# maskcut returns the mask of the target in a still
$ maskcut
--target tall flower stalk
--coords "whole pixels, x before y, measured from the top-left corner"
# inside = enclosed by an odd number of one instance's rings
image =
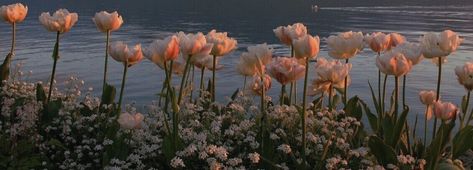
[[[119,99],[118,103],[117,110],[121,111],[121,108],[123,97],[125,87],[127,71],[128,71],[128,60],[125,60],[124,63],[123,75],[122,79],[120,92]]]
[[[53,89],[54,80],[55,76],[57,61],[59,58],[59,40],[60,32],[57,32],[56,38],[56,42],[54,48],[52,57],[53,59],[53,65],[51,77],[50,82],[49,90],[47,100],[48,104],[50,102]]]

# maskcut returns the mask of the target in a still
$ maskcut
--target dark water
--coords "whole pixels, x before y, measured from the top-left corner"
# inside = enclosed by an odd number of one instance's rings
[[[406,36],[409,41],[417,41],[419,36],[429,31],[437,32],[446,29],[451,29],[459,33],[465,40],[457,52],[449,56],[449,61],[444,68],[442,86],[442,100],[460,103],[461,96],[465,94],[463,87],[458,84],[453,71],[454,67],[472,59],[473,17],[473,5],[462,5],[406,6],[335,7],[322,7],[318,12],[312,12],[310,7],[311,1],[294,1],[295,3],[280,1],[259,0],[253,1],[223,1],[219,0],[191,1],[125,1],[96,1],[88,0],[74,1],[58,0],[44,1],[30,0],[25,2],[30,10],[26,21],[18,25],[17,48],[15,63],[24,62],[24,71],[33,70],[33,76],[30,80],[47,82],[50,75],[52,64],[51,54],[54,43],[55,33],[47,32],[40,24],[37,18],[42,11],[54,11],[58,8],[67,8],[71,11],[79,13],[79,20],[76,26],[61,38],[60,58],[56,74],[59,83],[71,75],[76,75],[85,80],[87,87],[93,87],[97,94],[101,92],[104,48],[104,34],[97,31],[91,19],[95,12],[103,10],[117,10],[123,15],[125,23],[119,31],[113,32],[112,41],[125,41],[129,43],[141,43],[146,46],[155,39],[165,37],[179,31],[190,32],[207,32],[212,29],[227,32],[238,40],[238,49],[223,59],[224,69],[217,73],[217,88],[219,99],[223,100],[237,88],[242,86],[243,78],[236,74],[234,67],[240,55],[248,46],[266,42],[274,47],[277,54],[288,54],[288,48],[279,44],[272,31],[275,27],[300,22],[304,23],[312,34],[324,37],[340,32],[352,30],[367,33],[375,31],[390,32],[398,32]],[[140,105],[148,104],[155,99],[163,80],[163,71],[144,59],[143,62],[129,69],[125,97],[125,103],[135,102]],[[353,64],[352,75],[352,84],[349,90],[350,95],[359,95],[363,100],[371,101],[369,93],[368,82],[377,83],[377,71],[374,54],[367,48],[362,53],[350,60]],[[411,71],[408,78],[407,101],[413,110],[412,115],[423,114],[423,107],[418,99],[418,92],[423,89],[436,89],[437,69],[429,60],[425,60]],[[10,45],[10,27],[3,22],[0,26],[0,55],[6,55]],[[112,60],[109,64],[109,82],[119,88],[122,74],[122,65]],[[274,81],[269,94],[276,100],[280,85]],[[328,56],[324,41],[319,56]],[[13,2],[2,0],[1,5]]]

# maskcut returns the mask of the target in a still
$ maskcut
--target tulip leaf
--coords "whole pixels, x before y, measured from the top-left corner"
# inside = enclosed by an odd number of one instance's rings
[[[467,96],[465,95],[462,97],[461,108],[462,113],[466,113],[467,111],[467,107],[466,109],[467,105]]]
[[[378,121],[378,117],[375,117],[377,116],[373,114],[367,105],[364,101],[360,99],[359,101],[363,107],[363,109],[365,113],[367,116],[368,120],[370,124],[370,126],[373,130],[373,131],[377,132],[379,129]]]
[[[397,158],[395,150],[390,146],[383,142],[383,140],[377,136],[372,136],[369,138],[368,145],[368,146],[379,163],[383,165],[392,164],[396,165],[397,163]]]
[[[231,94],[231,99],[234,100],[235,100],[238,95],[239,91],[238,87],[232,95]]]
[[[59,52],[59,43],[60,42],[56,41],[53,52],[52,56],[53,60],[58,60],[59,58],[59,54],[58,56]]]
[[[458,132],[455,136],[452,141],[453,145],[453,152],[452,150],[453,158],[456,159],[462,155],[468,150],[472,148],[473,148],[473,142],[471,142],[471,139],[473,139],[473,126],[466,126]]]
[[[359,101],[359,97],[357,96],[355,96],[348,100],[347,104],[344,109],[346,114],[352,117],[354,117],[358,120],[361,120],[362,116],[362,107]]]
[[[10,67],[11,59],[13,55],[10,52],[6,57],[2,65],[1,64],[0,77],[0,84],[4,84],[3,83],[4,80],[8,80],[9,78],[10,71]]]
[[[112,104],[115,98],[116,94],[116,88],[113,86],[107,83],[105,83],[105,85],[102,96],[101,97],[101,101],[102,101],[101,105],[107,105]]]
[[[41,116],[41,123],[46,124],[46,125],[50,123],[49,122],[53,121],[53,119],[57,117],[59,113],[59,111],[62,107],[62,100],[60,99],[52,101],[51,101],[46,105],[45,114],[44,112]]]
[[[394,119],[391,114],[390,116],[389,114],[384,116],[382,121],[382,125],[381,125],[383,129],[384,141],[389,144],[391,144],[389,143],[395,139],[393,139],[394,135],[394,130],[395,124],[393,120]]]
[[[324,97],[325,96],[321,95],[319,97],[312,101],[312,102],[314,105],[314,110],[319,109],[317,108],[322,108],[322,104]],[[286,95],[285,98],[285,102],[287,102],[283,104],[290,105],[289,103],[289,99]]]
[[[176,91],[177,90],[173,87],[170,92],[171,92],[171,100],[173,112],[178,113],[180,109],[179,106],[177,99]]]
[[[341,103],[341,99],[340,95],[336,94],[333,98],[332,103],[332,107],[330,107],[335,109],[338,104]]]
[[[380,102],[379,104],[375,94],[371,84],[368,82],[370,89],[372,97],[373,103],[375,106],[376,112],[378,113],[378,117],[380,115],[382,115],[380,106]]]
[[[36,86],[36,99],[37,101],[41,101],[43,104],[46,100],[46,95],[43,87],[41,83],[40,85],[39,82]]]
[[[390,145],[391,146],[394,148],[396,148],[396,147],[399,142],[400,141],[402,132],[404,132],[404,130],[406,126],[406,119],[409,111],[409,107],[406,106],[400,117],[399,117],[398,121],[396,121],[393,132],[392,134],[384,134],[387,135],[392,135]]]
[[[429,146],[426,153],[427,169],[435,169],[435,168],[442,155],[442,153],[445,148],[446,144],[447,144],[450,137],[450,134],[455,124],[453,119],[450,123],[444,123],[443,121],[435,137],[432,142]]]

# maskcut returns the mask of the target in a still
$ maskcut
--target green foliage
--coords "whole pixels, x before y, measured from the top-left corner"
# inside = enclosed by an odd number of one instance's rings
[[[107,83],[105,83],[104,91],[101,97],[101,105],[105,104],[108,105],[113,103],[115,99],[116,93],[116,88],[113,86]]]
[[[442,123],[434,139],[427,149],[426,157],[427,165],[427,169],[433,169],[438,166],[437,165],[443,151],[446,147],[448,141],[450,137],[450,134],[455,124],[453,120],[449,123],[442,122]]]
[[[458,158],[460,156],[466,152],[468,150],[473,148],[473,142],[470,140],[473,140],[473,126],[466,126],[458,132],[455,136],[452,141],[452,154],[454,159]]]
[[[10,72],[10,66],[11,60],[13,55],[10,52],[6,57],[3,63],[0,68],[0,85],[4,80],[8,80]]]
[[[376,158],[379,163],[383,165],[392,164],[396,165],[397,163],[397,155],[394,149],[390,146],[385,143],[382,139],[377,136],[372,136],[369,138],[368,145],[372,153]]]

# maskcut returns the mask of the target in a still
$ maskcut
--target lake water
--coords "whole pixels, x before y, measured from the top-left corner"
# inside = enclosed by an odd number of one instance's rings
[[[86,87],[93,87],[98,96],[101,91],[103,68],[104,34],[98,32],[91,19],[98,10],[117,10],[123,15],[125,22],[119,31],[112,33],[112,41],[125,41],[129,43],[141,43],[146,46],[155,39],[165,37],[179,31],[190,32],[207,32],[212,29],[229,32],[230,36],[238,39],[238,49],[221,60],[225,68],[217,72],[217,84],[218,98],[222,101],[236,89],[242,86],[243,78],[236,73],[234,67],[240,55],[249,46],[265,42],[271,45],[277,54],[289,54],[288,48],[281,45],[271,30],[278,26],[301,22],[305,24],[311,34],[323,37],[350,30],[368,33],[375,31],[388,32],[398,32],[407,37],[407,40],[416,42],[419,36],[430,31],[438,32],[449,28],[459,33],[465,40],[461,47],[449,57],[449,61],[444,68],[442,84],[442,100],[459,103],[466,91],[457,82],[454,72],[454,67],[472,59],[473,19],[473,5],[431,6],[427,7],[415,6],[359,7],[322,7],[318,12],[312,12],[308,4],[278,4],[260,0],[254,6],[247,2],[246,6],[234,1],[227,3],[220,1],[206,0],[213,3],[207,5],[198,1],[177,1],[173,2],[143,1],[136,3],[108,1],[68,1],[52,0],[47,2],[34,0],[22,1],[30,7],[26,21],[18,25],[17,48],[14,63],[24,62],[23,71],[33,70],[33,75],[30,80],[47,82],[51,72],[52,63],[51,54],[54,43],[55,33],[47,32],[38,21],[39,14],[44,11],[52,12],[59,8],[66,8],[79,13],[79,22],[61,38],[60,58],[57,69],[57,78],[59,83],[73,74],[86,81]],[[147,60],[129,69],[124,101],[127,103],[136,102],[138,106],[148,104],[155,99],[163,80],[163,71]],[[352,82],[349,92],[351,96],[358,95],[367,102],[371,101],[368,85],[368,81],[377,84],[377,68],[375,64],[375,54],[365,47],[365,50],[350,61],[354,64],[351,72]],[[408,78],[407,101],[413,110],[412,115],[423,114],[423,107],[418,99],[418,92],[423,89],[436,89],[437,67],[426,59],[420,64],[414,67]],[[4,23],[0,23],[0,56],[6,56],[10,45],[10,27]],[[109,66],[109,82],[119,88],[122,74],[122,65],[110,59]],[[280,88],[275,80],[269,93],[276,101]],[[325,42],[322,42],[320,56],[328,56]],[[8,4],[13,1],[1,1],[1,5]],[[312,78],[315,72],[310,72]]]

